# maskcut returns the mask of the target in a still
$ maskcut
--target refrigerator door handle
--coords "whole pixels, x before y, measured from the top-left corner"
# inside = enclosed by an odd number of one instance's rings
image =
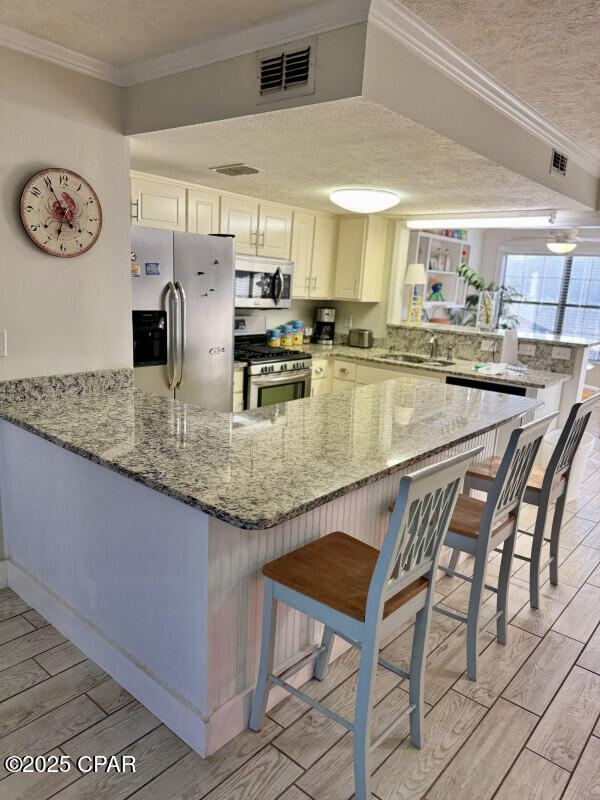
[[[181,388],[184,380],[184,374],[186,347],[186,295],[182,285],[179,281],[175,281],[175,287],[180,299],[180,326],[179,349],[179,378],[175,387],[177,389]]]
[[[170,344],[169,361],[172,366],[172,376],[168,375],[168,386],[169,390],[174,389],[177,380],[178,372],[177,366],[179,353],[179,326],[178,322],[179,312],[179,295],[173,282],[167,282],[167,302],[168,306],[167,313],[170,320]]]

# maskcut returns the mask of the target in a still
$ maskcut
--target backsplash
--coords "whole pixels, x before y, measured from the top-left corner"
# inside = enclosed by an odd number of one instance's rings
[[[470,333],[435,328],[401,326],[399,327],[388,327],[388,345],[410,352],[421,353],[429,353],[429,342],[433,333],[438,338],[438,351],[441,357],[446,357],[448,345],[452,346],[453,357],[467,360],[484,362],[501,359],[502,337],[494,334]],[[531,356],[519,352],[519,360],[529,368],[566,374],[573,374],[575,363],[575,348],[561,345],[561,349],[570,349],[570,359],[552,359],[552,351],[556,344],[536,341],[526,343],[535,346],[535,355]],[[495,360],[491,351],[482,348],[482,343],[498,341]]]

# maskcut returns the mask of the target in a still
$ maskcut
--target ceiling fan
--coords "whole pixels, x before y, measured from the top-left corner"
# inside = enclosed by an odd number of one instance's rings
[[[567,254],[575,249],[580,242],[589,242],[600,243],[600,237],[591,237],[579,236],[578,229],[574,228],[569,230],[555,231],[550,232],[545,243],[547,248],[553,253],[561,255]],[[540,240],[536,239],[524,237],[514,240],[523,243],[534,243],[538,244]]]

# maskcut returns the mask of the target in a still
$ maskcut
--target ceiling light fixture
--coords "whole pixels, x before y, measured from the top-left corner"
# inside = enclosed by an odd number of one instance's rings
[[[381,190],[361,189],[345,189],[335,191],[330,194],[330,200],[335,204],[344,209],[357,213],[375,213],[386,210],[398,204],[401,198],[395,193]]]
[[[571,252],[576,248],[577,244],[576,242],[564,241],[557,241],[555,240],[546,242],[546,246],[551,252],[556,254],[563,255],[567,254]]]
[[[532,216],[481,217],[440,218],[434,219],[408,219],[406,224],[409,229],[419,229],[423,230],[436,229],[464,229],[487,228],[504,228],[509,229],[550,227],[553,222],[552,215],[549,213],[544,215]]]

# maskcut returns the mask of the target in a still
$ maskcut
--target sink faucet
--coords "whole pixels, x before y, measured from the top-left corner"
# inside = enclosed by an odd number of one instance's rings
[[[447,359],[448,361],[452,360],[453,352],[453,346],[450,342],[447,346]]]
[[[433,333],[429,341],[430,354],[430,358],[437,358],[438,350],[438,339]]]
[[[500,339],[496,339],[493,344],[492,349],[491,347],[492,357],[492,361],[495,362],[496,360],[497,349],[500,342]]]

